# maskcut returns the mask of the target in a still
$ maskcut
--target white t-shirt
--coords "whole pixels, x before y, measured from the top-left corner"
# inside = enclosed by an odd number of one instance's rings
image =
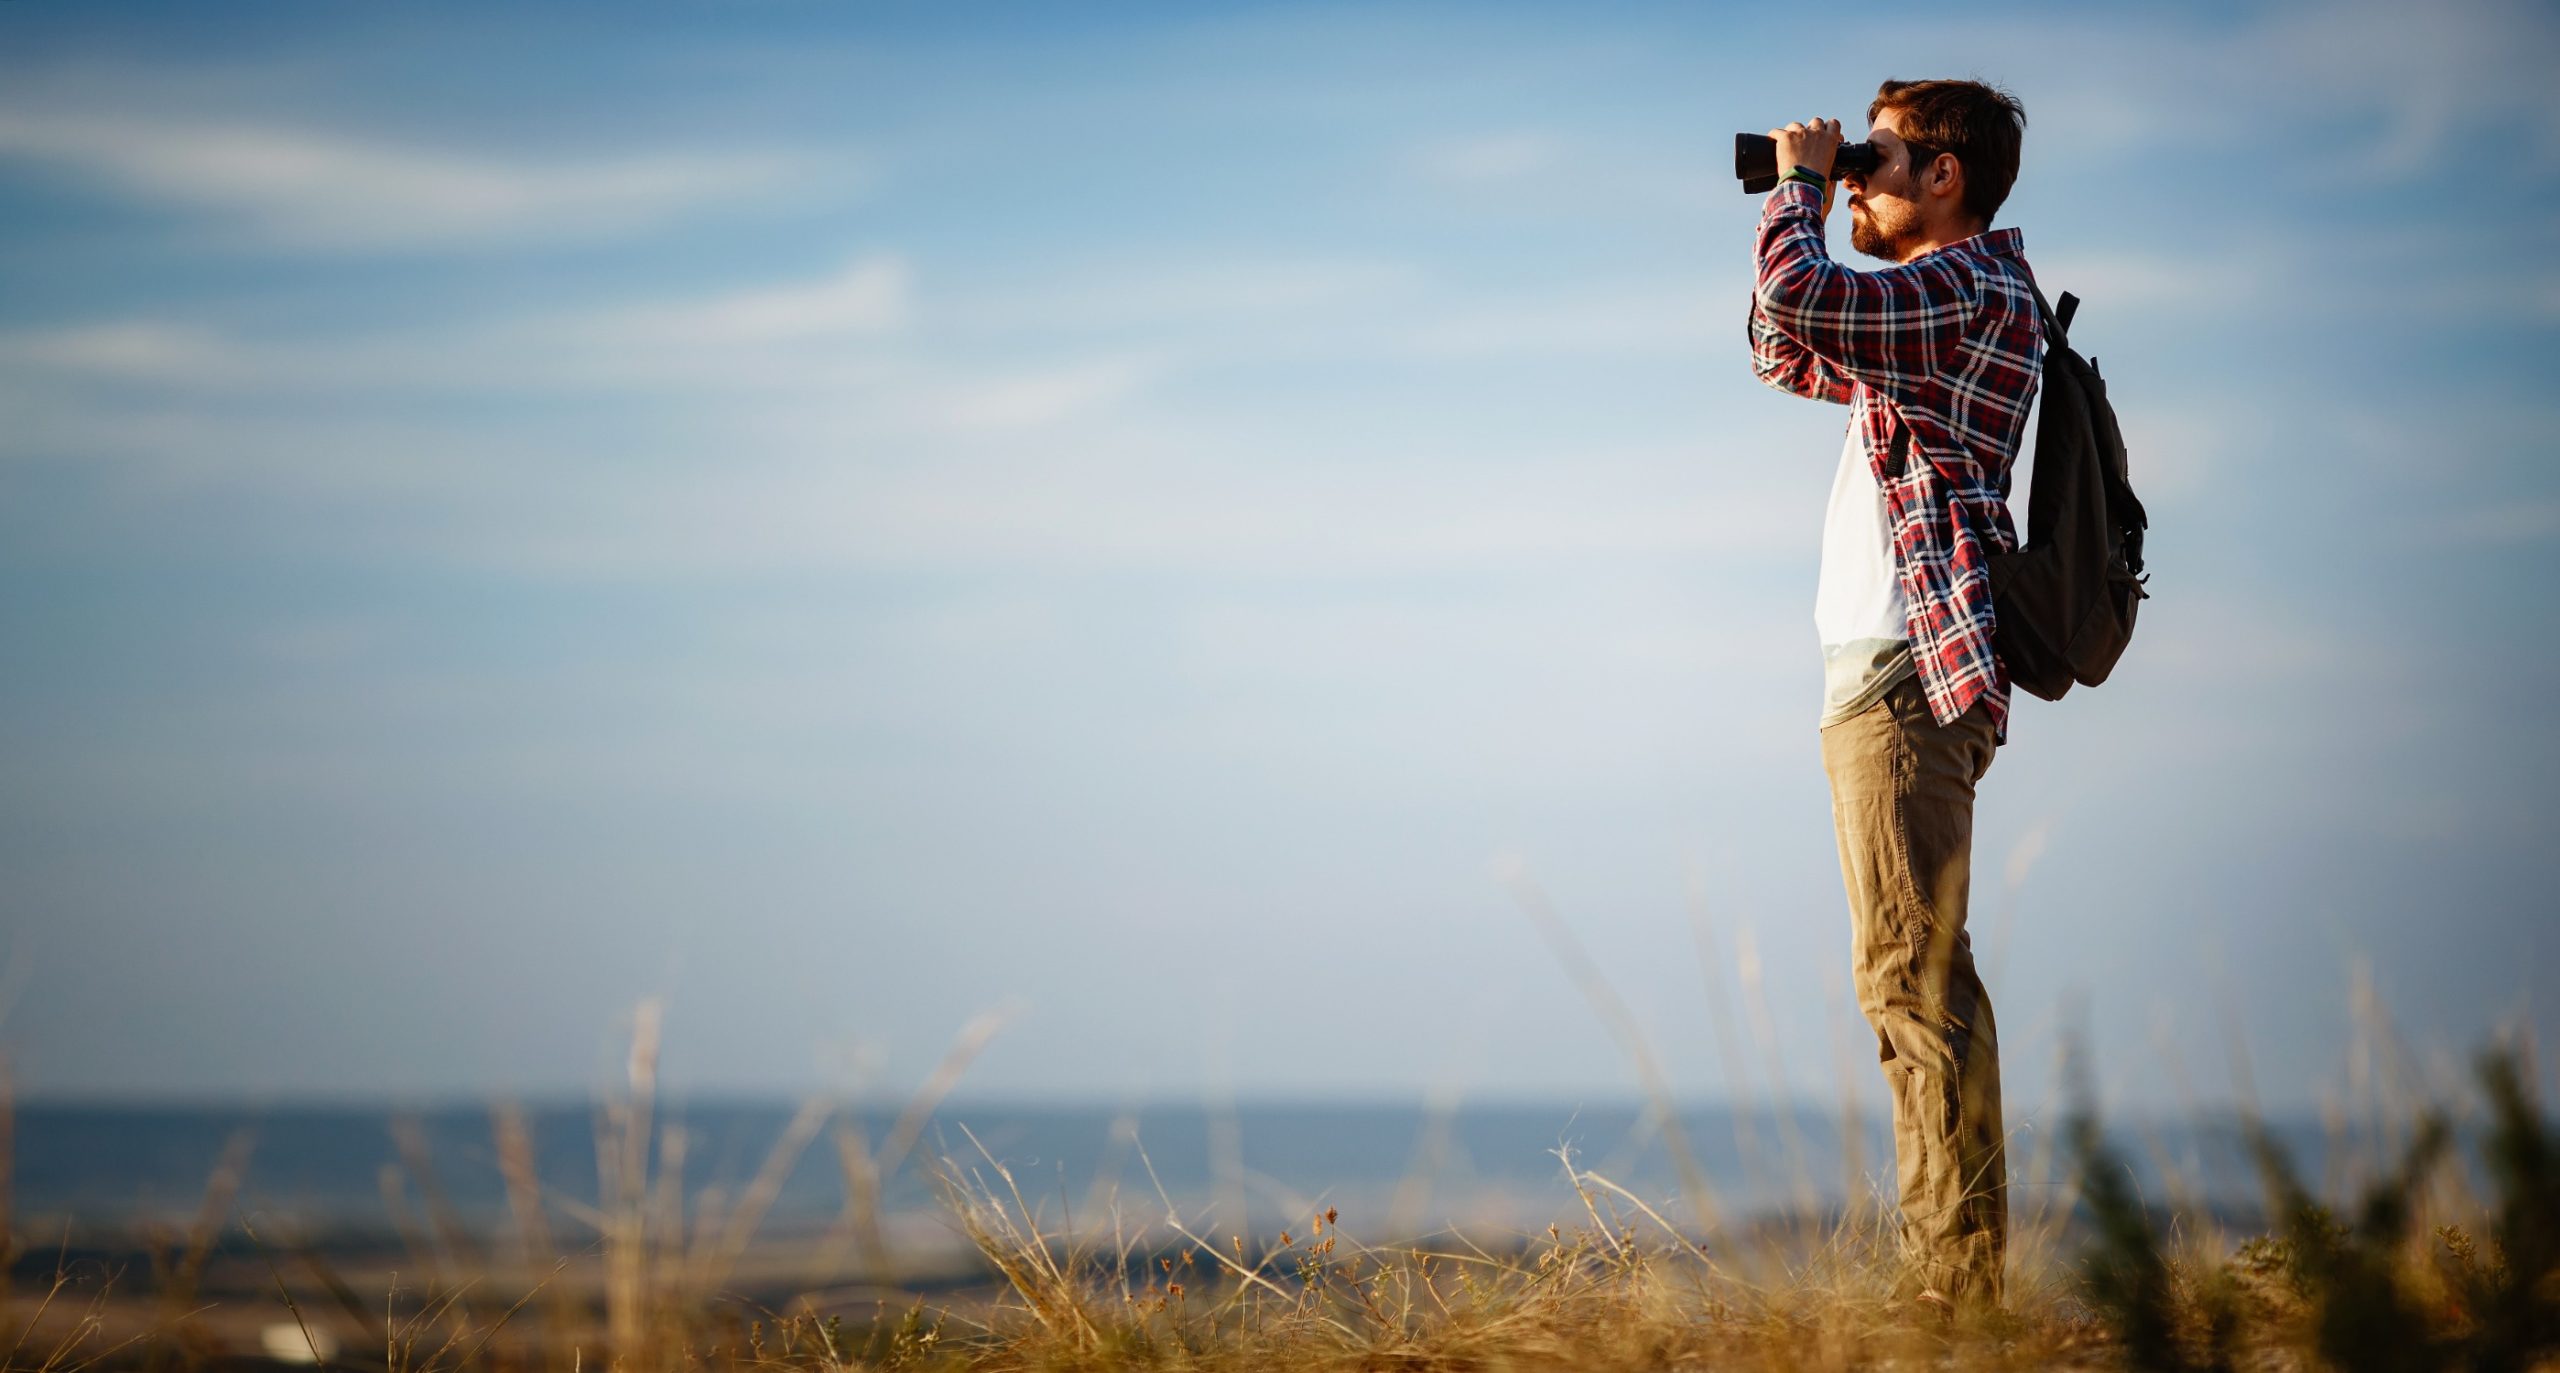
[[[1858,418],[1853,411],[1826,510],[1814,616],[1824,659],[1824,707],[1821,724],[1827,726],[1863,711],[1914,669],[1909,650],[1905,599],[1899,581],[1886,502],[1863,446]]]

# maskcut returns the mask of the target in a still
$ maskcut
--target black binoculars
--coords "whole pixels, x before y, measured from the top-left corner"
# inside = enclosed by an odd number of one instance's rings
[[[1735,174],[1741,179],[1743,192],[1756,194],[1772,189],[1786,169],[1776,166],[1776,140],[1766,135],[1742,133],[1736,135]],[[1880,163],[1879,153],[1871,142],[1842,143],[1834,155],[1832,173],[1833,178],[1845,173],[1872,174]]]

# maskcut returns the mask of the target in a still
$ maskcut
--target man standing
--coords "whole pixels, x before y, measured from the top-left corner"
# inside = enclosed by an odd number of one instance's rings
[[[1854,981],[1891,1089],[1908,1295],[1944,1313],[1960,1302],[1999,1303],[2006,1232],[2005,1169],[1995,1022],[1966,934],[1973,793],[2006,735],[2010,680],[1995,650],[1987,554],[2018,546],[2005,494],[2040,373],[2043,329],[2017,228],[1989,229],[2017,174],[2024,115],[2013,96],[1973,81],[1884,82],[1867,115],[1879,162],[1872,174],[1847,173],[1853,247],[1892,266],[1855,272],[1828,258],[1824,226],[1834,198],[1838,121],[1795,122],[1771,133],[1784,174],[1760,215],[1749,335],[1755,374],[1774,387],[1851,407],[1847,434],[1826,514],[1816,610],[1826,681],[1820,736],[1852,925]]]

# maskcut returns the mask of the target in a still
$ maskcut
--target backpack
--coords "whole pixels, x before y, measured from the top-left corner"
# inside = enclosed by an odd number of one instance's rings
[[[2130,640],[2139,603],[2147,598],[2142,551],[2148,516],[2129,485],[2123,440],[2094,359],[2086,359],[2068,346],[2067,329],[2079,301],[2065,291],[2058,312],[2035,290],[2047,338],[2026,541],[2018,550],[1989,555],[1995,619],[1994,645],[2014,684],[2046,700],[2058,700],[2075,684],[2103,684]]]

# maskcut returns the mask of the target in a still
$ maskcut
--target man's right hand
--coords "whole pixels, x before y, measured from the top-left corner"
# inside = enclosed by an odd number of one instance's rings
[[[1783,177],[1799,164],[1824,175],[1820,211],[1826,221],[1833,206],[1837,185],[1833,166],[1838,149],[1844,141],[1840,121],[1817,119],[1809,122],[1791,122],[1782,128],[1769,130],[1768,135],[1774,142],[1778,175]]]

